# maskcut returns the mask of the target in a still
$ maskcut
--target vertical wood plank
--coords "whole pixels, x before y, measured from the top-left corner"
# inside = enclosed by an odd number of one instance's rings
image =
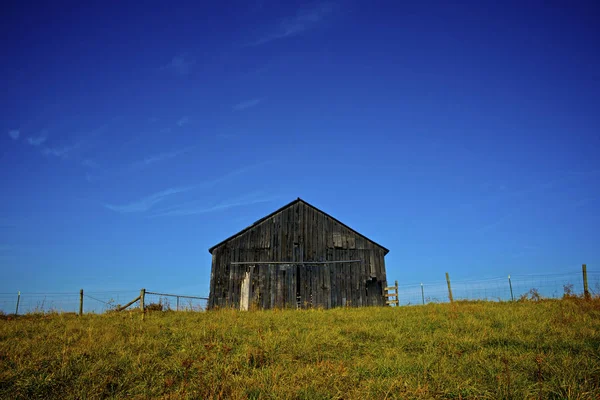
[[[285,289],[284,299],[285,307],[288,308],[292,308],[292,282],[294,279],[293,272],[291,271],[294,271],[293,265],[288,265],[285,272],[286,280],[286,286],[285,284],[286,290]]]
[[[284,276],[283,269],[281,265],[280,265],[276,267],[276,282],[277,280],[276,289],[276,307],[280,309],[283,308],[283,294]]]
[[[327,264],[323,266],[324,276],[324,283],[326,287],[325,294],[325,308],[330,309],[331,307],[331,273],[330,266],[331,265]]]
[[[334,248],[339,249],[337,248],[342,248],[342,241],[341,226],[336,222],[334,222],[333,225],[334,230],[333,233],[333,240]]]
[[[241,266],[239,265],[233,265],[231,266],[232,274],[232,290],[231,294],[230,307],[234,308],[239,309],[239,305],[237,304],[237,300],[239,297],[239,289],[238,272]]]
[[[317,232],[316,238],[317,240],[316,257],[315,261],[323,261],[324,257],[324,247],[323,243],[324,237],[324,220],[322,212],[316,212],[316,228]]]
[[[365,249],[364,248],[364,239],[359,235],[358,234],[355,238],[355,248],[361,250]]]
[[[312,207],[307,206],[306,209],[307,214],[306,217],[307,221],[306,225],[307,231],[307,236],[306,241],[307,247],[307,251],[305,254],[305,261],[315,261],[312,257],[313,252],[313,248],[315,244],[313,238],[313,228],[312,219],[314,212]]]
[[[281,228],[281,257],[280,261],[286,261],[286,258],[288,246],[288,222],[287,217],[289,208],[283,210],[280,212]]]
[[[330,264],[330,282],[331,286],[330,290],[331,296],[331,308],[336,307],[338,306],[337,295],[337,265],[335,264]]]
[[[358,306],[361,307],[364,305],[365,286],[365,282],[362,278],[362,262],[356,265],[359,271],[359,276],[357,284],[358,286]]]
[[[237,260],[235,257],[238,249],[237,245],[237,241],[234,239],[232,243],[234,247],[230,250],[229,262],[227,266],[228,277],[227,286],[227,293],[224,307],[231,307],[232,300],[233,286],[233,268],[232,262]]]
[[[344,227],[343,226],[341,230],[342,234],[342,248],[344,249],[348,249],[348,237],[350,233],[349,230]]]
[[[341,304],[342,306],[346,306],[347,302],[346,289],[346,276],[347,272],[346,270],[345,263],[340,263],[340,288]],[[336,257],[336,259],[339,259],[339,255],[340,253],[339,249],[335,249]]]
[[[293,240],[294,244],[300,243],[299,242],[299,226],[298,221],[300,204],[296,202],[293,206],[292,211],[293,218],[292,219],[292,224]]]
[[[293,261],[293,252],[295,247],[295,243],[297,243],[297,231],[295,228],[295,222],[296,216],[294,208],[295,206],[289,208],[288,217],[288,228],[289,232],[288,237],[289,235],[288,242],[288,249],[286,261]]]
[[[311,257],[312,261],[318,261],[317,248],[318,250],[318,225],[317,221],[319,212],[313,209],[312,216],[312,242],[313,242],[312,246]]]
[[[310,267],[306,265],[304,265],[302,269],[302,294],[303,308],[309,308],[310,306],[310,286],[309,288],[310,282],[310,277],[308,269]]]
[[[251,297],[251,302],[250,306],[254,308],[255,307],[260,307],[259,299],[260,293],[260,281],[259,268],[259,264],[257,264],[251,269],[252,273],[251,290],[252,290]]]
[[[275,217],[276,227],[276,234],[277,242],[276,240],[277,250],[277,256],[276,261],[283,261],[282,246],[283,237],[282,236],[281,213],[277,213]]]
[[[334,247],[333,242],[333,233],[332,224],[333,224],[331,219],[326,217],[325,224],[325,243],[327,248],[330,249]]]
[[[277,289],[276,268],[278,266],[274,265],[270,265],[270,307],[268,308],[274,308],[276,303],[275,304]]]
[[[344,305],[343,294],[343,289],[342,291],[343,286],[342,282],[343,268],[343,264],[339,263],[341,264],[335,264],[336,266],[336,290],[337,306],[340,307]],[[336,259],[335,254],[336,250],[334,248],[334,260]]]
[[[271,307],[271,293],[272,289],[271,276],[271,265],[269,264],[264,264],[264,275],[265,283],[264,304],[264,308],[266,309],[270,309]]]
[[[311,307],[315,308],[316,304],[316,297],[317,293],[316,292],[317,280],[316,273],[314,265],[310,265],[309,269],[308,270],[310,274],[310,289]]]
[[[374,253],[373,247],[371,243],[369,243],[368,246],[369,255],[370,275],[372,277],[378,277],[377,271],[376,269]]]
[[[262,276],[264,289],[262,294],[261,296],[264,310],[269,308],[270,296],[270,271],[269,266],[268,264],[264,264],[260,267],[262,267]]]
[[[215,283],[216,261],[216,253],[217,249],[214,249],[212,254],[211,255],[212,260],[211,265],[211,271],[209,287],[209,300],[207,305],[209,309],[213,308],[214,306],[215,288]]]
[[[299,292],[298,294],[300,298],[300,306],[301,308],[305,308],[306,298],[305,291],[304,286],[305,288],[306,280],[305,267],[301,264],[297,270],[297,278],[299,281]]]
[[[319,303],[320,296],[319,287],[319,270],[318,266],[313,264],[312,266],[311,264],[312,286],[312,299],[313,307],[318,307]]]
[[[358,306],[358,298],[359,294],[358,290],[359,280],[359,264],[355,263],[350,263],[351,273],[352,278],[351,283],[352,300],[354,308]],[[349,260],[356,260],[356,251],[351,249],[349,251]]]
[[[267,285],[265,273],[266,268],[264,264],[262,264],[258,266],[259,279],[260,301],[260,307],[263,309],[267,308],[266,307],[266,303],[265,299],[267,294]]]
[[[355,304],[353,303],[352,290],[352,263],[345,263],[346,265],[346,277],[347,275],[346,284],[347,298],[349,301],[351,306],[355,308]]]
[[[326,297],[324,273],[324,265],[320,264],[317,266],[318,272],[318,287],[317,289],[319,293],[319,307],[324,308],[326,308]]]
[[[320,264],[316,266],[317,274],[317,287],[316,289],[318,294],[317,299],[317,303],[319,308],[324,308],[324,288],[323,290],[324,284],[324,271],[321,264]]]
[[[221,302],[223,298],[223,279],[225,276],[225,272],[223,269],[223,262],[226,258],[225,257],[224,245],[220,249],[214,250],[219,252],[217,255],[217,269],[215,272],[215,299],[212,305],[216,307],[221,307]]]
[[[300,248],[304,248],[305,234],[305,226],[304,215],[305,207],[304,203],[300,202],[299,203],[299,215],[298,219],[299,231],[299,238]]]
[[[293,308],[297,308],[298,306],[298,300],[299,292],[298,287],[299,273],[300,269],[296,264],[294,267],[294,278],[293,289],[294,297],[293,299],[294,303]]]

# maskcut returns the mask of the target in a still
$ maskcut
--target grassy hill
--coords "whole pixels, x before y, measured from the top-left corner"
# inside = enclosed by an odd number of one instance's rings
[[[320,310],[296,310],[241,312],[226,310],[204,313],[152,312],[143,320],[138,312],[112,313],[101,315],[30,315],[0,320],[0,397],[5,398],[262,398],[328,399],[441,398],[489,398],[596,399],[600,394],[600,300],[567,299],[517,302],[513,303],[472,302],[393,308],[375,308]]]

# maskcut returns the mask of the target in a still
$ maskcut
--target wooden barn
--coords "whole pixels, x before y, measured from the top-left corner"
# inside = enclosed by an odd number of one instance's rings
[[[380,306],[385,304],[383,289],[387,286],[384,256],[390,251],[326,213],[298,198],[209,249],[212,256],[212,265],[208,308],[231,307],[246,310],[251,307],[264,308],[298,308],[317,307],[328,308],[344,306]]]

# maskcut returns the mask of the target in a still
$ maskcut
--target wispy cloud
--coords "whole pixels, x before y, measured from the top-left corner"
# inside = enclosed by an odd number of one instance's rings
[[[328,15],[333,11],[334,7],[333,3],[328,2],[324,2],[308,9],[302,9],[297,12],[295,16],[280,20],[276,27],[271,32],[250,44],[252,46],[262,45],[277,40],[296,35],[313,28],[323,21],[327,15]]]
[[[256,99],[253,99],[241,102],[233,106],[233,110],[239,111],[247,109],[258,105],[262,100],[263,99],[258,98],[254,98]]]
[[[14,130],[9,130],[8,133],[9,137],[14,140],[18,140],[20,136],[20,130],[12,129]]]
[[[121,118],[115,117],[108,122],[94,129],[78,134],[74,143],[61,146],[49,147],[45,147],[40,151],[47,156],[52,156],[60,158],[68,158],[76,149],[79,154],[90,149],[101,142],[95,139],[110,127],[110,124]]]
[[[172,188],[150,195],[135,201],[119,205],[109,204],[104,204],[104,207],[113,211],[121,213],[141,213],[149,210],[155,205],[163,201],[168,197],[173,195],[190,191],[196,189],[207,189],[227,180],[256,168],[269,164],[270,160],[253,165],[248,165],[232,171],[222,176],[196,184],[188,186]]]
[[[176,56],[168,63],[159,68],[162,70],[166,70],[176,74],[182,76],[188,75],[191,71],[195,63],[195,60],[190,59],[187,54],[181,54]]]
[[[27,140],[30,145],[35,146],[39,146],[43,144],[47,139],[47,131],[43,130],[37,137],[28,137]]]
[[[252,193],[252,194],[242,197],[234,199],[225,200],[209,206],[203,205],[199,202],[192,204],[189,203],[170,207],[158,211],[151,217],[180,216],[185,216],[210,213],[219,211],[223,211],[232,208],[252,205],[262,203],[271,202],[277,199],[276,197],[263,195],[258,193]]]
[[[162,201],[166,198],[173,195],[189,191],[195,188],[193,186],[187,186],[183,187],[177,187],[164,190],[153,194],[132,202],[120,205],[104,204],[105,208],[120,213],[138,213],[150,210],[153,206]]]
[[[132,163],[132,168],[137,169],[143,168],[156,163],[177,157],[178,156],[186,153],[192,150],[195,147],[191,146],[193,147],[188,147],[172,151],[153,155],[146,158],[133,164]]]
[[[72,152],[77,149],[81,146],[81,142],[75,143],[77,144],[67,146],[57,147],[49,148],[51,147],[44,148],[42,151],[43,154],[49,156],[53,156],[61,158],[67,158],[71,152]]]
[[[186,116],[184,116],[177,121],[177,125],[180,127],[182,127],[190,122],[190,118]]]
[[[204,182],[201,186],[205,188],[211,187],[234,177],[251,171],[264,166],[268,165],[272,163],[272,161],[264,161],[259,163],[251,165],[244,166],[230,172],[220,177]]]

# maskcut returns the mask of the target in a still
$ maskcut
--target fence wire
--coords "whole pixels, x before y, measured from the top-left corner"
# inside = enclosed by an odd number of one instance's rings
[[[206,310],[207,302],[207,298],[200,298],[196,296],[175,295],[149,292],[146,292],[145,297],[145,304],[147,308],[166,311],[168,310],[175,311],[201,311]]]
[[[6,314],[14,314],[17,310],[17,300],[18,302],[18,314],[59,312],[62,313],[72,312],[79,313],[80,294],[77,290],[76,292],[21,292],[19,297],[18,292],[8,293],[0,293],[0,311]],[[121,291],[96,291],[84,292],[83,311],[87,313],[102,313],[115,307],[119,304],[125,304],[137,296],[139,296],[139,290],[125,290]]]
[[[451,289],[454,300],[474,300],[503,301],[518,300],[524,297],[560,298],[567,294],[582,296],[584,293],[582,271],[573,271],[567,273],[536,275],[514,275],[477,280],[465,280],[451,281]],[[448,302],[450,297],[446,280],[438,281],[399,285],[399,295],[400,305],[409,305],[424,304],[434,302]],[[600,271],[593,271],[587,270],[588,288],[591,295],[600,295]]]
[[[472,300],[503,301],[518,300],[523,297],[539,296],[545,298],[560,298],[567,294],[580,296],[584,294],[582,271],[573,270],[565,273],[545,274],[517,274],[509,276],[483,279],[451,280],[451,287],[454,300]],[[79,312],[80,292],[26,292],[0,293],[0,312],[13,315],[18,307],[18,314],[58,312],[64,313]],[[409,284],[399,284],[398,295],[400,305],[416,305],[430,303],[449,302],[449,296],[447,283],[442,276],[441,280]],[[140,295],[140,290],[115,290],[111,291],[84,291],[83,312],[88,313],[101,313],[126,304]],[[201,311],[206,309],[207,303],[206,298],[173,294],[156,293],[147,291],[145,297],[146,308],[151,307],[155,309],[179,311]],[[587,270],[588,291],[593,296],[600,296],[600,271]],[[140,306],[138,302],[130,307]]]

